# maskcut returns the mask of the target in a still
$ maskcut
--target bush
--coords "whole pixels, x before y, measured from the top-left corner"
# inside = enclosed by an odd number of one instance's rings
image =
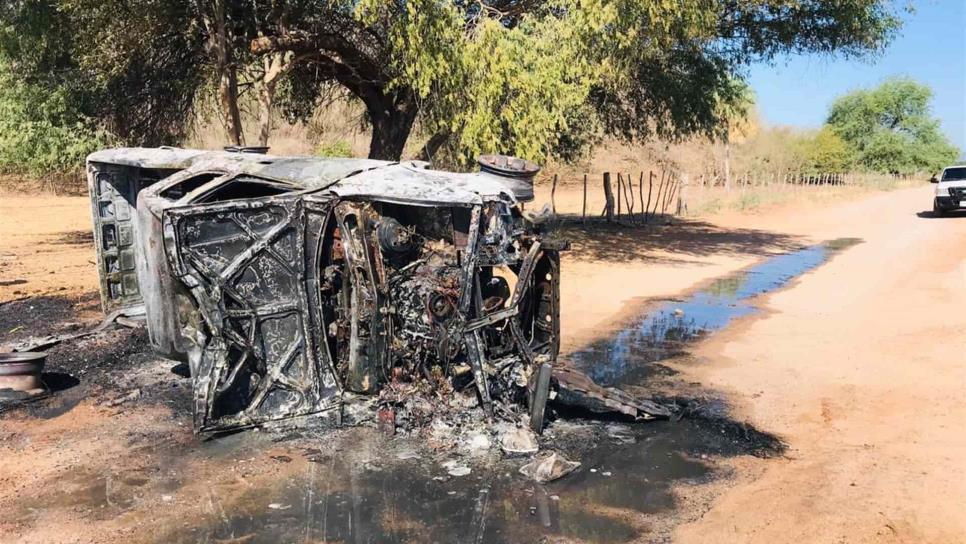
[[[814,173],[844,172],[851,171],[854,166],[854,150],[838,135],[827,126],[803,141],[804,153],[808,163],[807,167]]]
[[[339,139],[333,142],[324,142],[319,144],[315,150],[316,154],[323,157],[338,158],[349,158],[353,157],[351,146],[348,141]]]
[[[96,127],[95,123],[81,114],[72,102],[70,93],[63,89],[46,89],[26,84],[15,78],[0,64],[0,171],[8,173],[48,176],[60,174],[82,167],[87,154],[108,143],[108,136]]]

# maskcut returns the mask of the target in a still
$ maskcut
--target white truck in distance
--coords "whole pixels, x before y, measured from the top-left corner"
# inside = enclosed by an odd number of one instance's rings
[[[935,215],[940,216],[950,211],[961,209],[966,209],[966,165],[946,167],[938,178],[934,176],[931,181],[938,184],[936,188],[933,209]]]

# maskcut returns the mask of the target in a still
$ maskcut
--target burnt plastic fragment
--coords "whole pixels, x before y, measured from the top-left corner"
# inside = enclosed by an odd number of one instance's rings
[[[648,419],[667,418],[671,416],[671,411],[666,407],[652,401],[636,397],[620,389],[611,387],[606,388],[597,384],[584,374],[578,371],[568,368],[554,368],[553,377],[556,387],[556,395],[554,399],[556,403],[585,409],[594,413],[620,413],[639,419]]]

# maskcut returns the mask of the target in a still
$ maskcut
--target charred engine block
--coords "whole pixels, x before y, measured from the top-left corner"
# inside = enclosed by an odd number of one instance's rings
[[[537,365],[555,359],[558,347],[559,247],[548,242],[511,202],[493,201],[477,207],[432,207],[371,202],[341,202],[336,208],[324,268],[321,299],[330,301],[325,309],[329,347],[337,374],[350,392],[377,394],[386,383],[421,381],[458,388],[475,384],[485,410],[492,415],[495,400],[501,410],[509,410],[532,390]]]

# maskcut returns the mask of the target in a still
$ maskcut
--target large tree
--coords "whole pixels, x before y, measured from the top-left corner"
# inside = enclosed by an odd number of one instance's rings
[[[301,59],[363,100],[374,129],[371,157],[398,158],[416,120],[429,138],[423,153],[430,156],[441,149],[460,162],[481,151],[502,151],[540,160],[550,154],[571,158],[603,134],[634,140],[656,136],[672,138],[699,133],[721,136],[723,112],[733,111],[744,98],[743,70],[751,63],[772,60],[777,54],[818,52],[857,56],[880,50],[898,28],[899,20],[889,0],[727,0],[712,2],[704,0],[560,0],[553,2],[518,0],[447,1],[437,0],[365,0],[344,3],[335,0],[316,16],[268,33],[253,44],[252,52],[262,54],[289,51],[306,55]]]
[[[250,52],[259,57],[285,59],[287,91],[285,95],[287,110],[296,117],[308,117],[319,97],[317,92],[343,89],[362,102],[372,129],[370,158],[398,159],[415,120],[418,108],[412,87],[403,81],[392,58],[393,51],[383,22],[373,20],[366,24],[356,17],[353,2],[304,0],[293,12],[299,17],[276,17],[260,29],[259,36],[250,42]],[[265,100],[264,105],[270,107],[272,100]]]
[[[92,117],[106,119],[107,128],[128,142],[149,144],[173,140],[199,98],[213,96],[232,140],[242,143],[238,95],[255,90],[261,112],[260,142],[268,139],[273,110],[280,107],[291,120],[309,115],[323,92],[346,92],[362,102],[373,130],[370,157],[396,160],[416,125],[428,139],[423,154],[462,162],[482,151],[498,151],[539,159],[552,155],[574,157],[605,133],[629,140],[720,133],[723,107],[741,101],[743,68],[781,53],[819,52],[858,55],[878,50],[899,26],[889,0],[568,0],[483,0],[476,2],[437,0],[133,0],[10,0],[0,13],[0,54],[13,61],[10,69],[36,79],[53,78],[64,84],[76,84]],[[49,19],[37,25],[35,13]]]
[[[930,110],[932,94],[930,88],[907,78],[893,78],[872,89],[858,90],[838,98],[831,106],[827,121],[828,127],[854,150],[858,164],[873,171],[898,173],[935,171],[957,159],[960,152],[942,133],[939,120],[933,117]]]

